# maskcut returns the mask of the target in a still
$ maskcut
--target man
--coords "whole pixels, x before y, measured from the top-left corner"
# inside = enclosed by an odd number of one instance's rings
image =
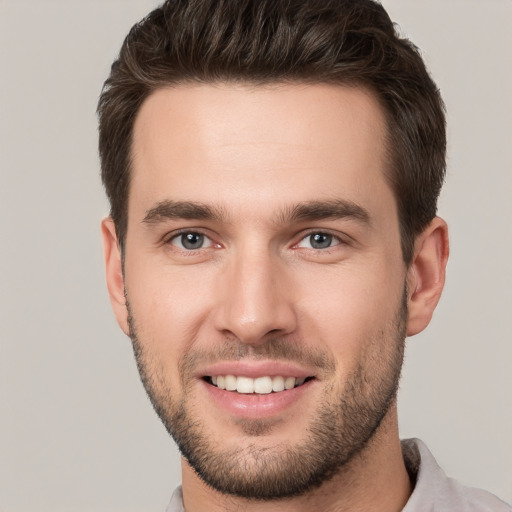
[[[443,288],[448,249],[447,226],[435,213],[445,170],[445,124],[442,100],[413,44],[398,37],[384,9],[374,1],[170,0],[131,30],[106,82],[99,104],[102,175],[111,204],[111,216],[102,223],[109,293],[118,322],[132,341],[140,374],[153,406],[182,451],[182,487],[175,492],[168,511],[282,510],[449,511],[510,509],[491,494],[466,488],[446,478],[420,440],[399,441],[396,396],[406,339],[427,327]]]

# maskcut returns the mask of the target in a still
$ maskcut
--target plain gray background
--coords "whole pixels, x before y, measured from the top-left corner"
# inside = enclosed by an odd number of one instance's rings
[[[180,478],[178,453],[152,410],[139,381],[129,342],[114,323],[104,283],[99,223],[108,210],[99,178],[95,108],[101,85],[129,27],[157,4],[149,0],[0,0],[0,235],[0,510],[8,512],[162,511]],[[435,318],[426,332],[409,340],[400,396],[401,436],[417,436],[426,441],[446,471],[467,484],[484,487],[512,503],[512,227],[512,31],[512,2],[508,0],[385,0],[384,4],[403,30],[420,47],[447,104],[449,127],[448,180],[440,202],[440,213],[450,225],[452,251],[446,288]]]

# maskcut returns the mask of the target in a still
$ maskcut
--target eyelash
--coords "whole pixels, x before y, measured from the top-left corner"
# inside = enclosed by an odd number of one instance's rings
[[[167,236],[163,239],[163,243],[167,245],[174,245],[171,243],[184,235],[197,235],[201,236],[210,241],[210,245],[218,245],[205,233],[199,229],[180,229],[182,230],[175,231]],[[208,248],[210,247],[201,247],[195,250],[193,249],[180,248],[178,247],[176,248],[184,252],[196,252],[202,249]]]
[[[338,234],[332,233],[326,230],[312,230],[302,235],[299,241],[293,245],[293,248],[301,248],[299,245],[314,235],[321,235],[325,237],[331,237],[332,241],[334,244],[324,248],[306,247],[301,247],[307,250],[312,251],[329,252],[340,245],[345,245],[349,242]],[[175,247],[185,253],[192,253],[215,246],[220,247],[220,244],[215,244],[211,237],[199,229],[182,229],[172,233],[163,239],[163,243],[167,245],[175,245],[171,243],[184,235],[198,235],[209,241],[208,247],[202,246],[196,249],[188,249],[184,247]]]
[[[325,237],[331,237],[333,243],[334,244],[324,248],[306,247],[303,248],[312,251],[329,252],[337,247],[341,245],[345,245],[349,242],[339,234],[335,234],[327,230],[310,230],[310,231],[302,235],[298,243],[295,244],[294,247],[299,247],[300,249],[300,244],[315,235],[321,235]]]

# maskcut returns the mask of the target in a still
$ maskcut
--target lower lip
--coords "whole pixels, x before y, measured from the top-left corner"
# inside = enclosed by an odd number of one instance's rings
[[[284,412],[303,398],[305,393],[309,391],[314,382],[314,378],[295,388],[276,393],[262,394],[243,394],[231,391],[227,391],[219,388],[204,381],[201,382],[205,390],[217,405],[229,413],[240,418],[255,419],[269,418]]]

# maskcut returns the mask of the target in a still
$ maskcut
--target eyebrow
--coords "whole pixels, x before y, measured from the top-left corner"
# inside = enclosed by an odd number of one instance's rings
[[[289,206],[283,209],[277,217],[276,224],[284,224],[302,221],[314,221],[326,219],[352,219],[364,224],[371,225],[371,218],[369,212],[363,207],[351,201],[342,199],[335,199],[323,201],[310,201]],[[227,217],[222,208],[200,202],[164,200],[148,210],[142,222],[148,224],[155,224],[173,219],[204,220],[227,222]]]
[[[153,207],[145,212],[146,214],[142,222],[148,224],[155,224],[169,219],[212,220],[222,221],[225,217],[221,209],[203,203],[187,201],[179,201],[165,200],[158,203]]]
[[[371,217],[367,209],[351,201],[342,199],[334,199],[323,201],[311,201],[295,205],[285,209],[281,214],[279,220],[284,223],[298,221],[312,221],[328,219],[352,219],[367,225],[371,225]]]

